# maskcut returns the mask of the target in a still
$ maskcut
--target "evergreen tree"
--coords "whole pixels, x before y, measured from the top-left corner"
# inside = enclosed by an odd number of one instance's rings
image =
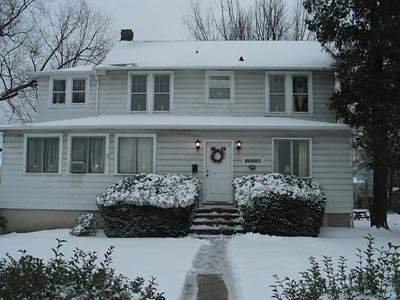
[[[306,0],[304,5],[311,17],[307,22],[309,29],[315,33],[317,38],[322,44],[337,60],[335,70],[339,86],[331,100],[331,108],[336,110],[338,118],[361,131],[359,141],[360,145],[369,151],[373,159],[372,165],[374,173],[373,203],[371,209],[371,226],[388,228],[387,219],[387,198],[388,170],[394,160],[393,153],[397,152],[400,124],[400,1],[396,0]]]

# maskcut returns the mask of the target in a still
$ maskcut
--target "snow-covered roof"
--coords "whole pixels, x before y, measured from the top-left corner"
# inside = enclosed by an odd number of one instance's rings
[[[93,117],[44,122],[18,125],[9,125],[1,126],[0,130],[6,131],[11,130],[50,130],[103,129],[142,129],[171,130],[175,129],[182,130],[252,130],[277,129],[285,129],[298,130],[311,129],[318,130],[322,129],[349,130],[348,126],[342,124],[277,117],[246,117],[224,116],[203,116],[161,115],[157,114],[141,115],[125,114],[127,115],[105,115]]]
[[[75,73],[80,73],[78,74],[87,73],[92,73],[94,65],[87,65],[83,66],[80,66],[68,68],[51,70],[47,70],[34,72],[31,72],[31,76],[34,77],[40,75],[56,75],[60,73],[67,73],[72,75]]]
[[[188,69],[192,68],[203,69],[239,69],[243,68],[252,69],[331,69],[334,59],[324,51],[318,42],[308,41],[120,41],[109,53],[101,64],[94,69],[149,69],[153,68],[162,69]],[[239,60],[242,56],[243,61]]]

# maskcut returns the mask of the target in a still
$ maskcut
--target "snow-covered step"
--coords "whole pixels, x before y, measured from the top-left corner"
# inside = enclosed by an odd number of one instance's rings
[[[208,225],[212,224],[217,225],[226,225],[230,226],[235,225],[240,225],[240,223],[239,219],[230,220],[220,219],[207,219],[203,218],[197,219],[196,217],[193,222],[194,225]]]
[[[228,219],[234,219],[239,218],[239,214],[235,213],[220,213],[222,214],[214,213],[196,213],[196,218],[200,218],[215,219],[221,219],[219,218]]]
[[[220,235],[218,234],[227,235],[232,235],[238,233],[244,233],[244,231],[241,225],[230,226],[224,225],[211,226],[207,225],[192,225],[190,229],[190,230],[192,234],[203,235]]]

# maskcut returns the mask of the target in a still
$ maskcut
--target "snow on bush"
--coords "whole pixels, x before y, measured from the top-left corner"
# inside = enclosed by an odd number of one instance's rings
[[[97,225],[95,217],[93,213],[89,213],[80,216],[77,221],[77,225],[72,229],[71,234],[77,236],[95,236],[96,234],[96,225]]]
[[[97,196],[97,204],[100,206],[112,206],[122,203],[133,204],[139,206],[152,206],[162,208],[184,208],[194,205],[199,193],[199,182],[197,178],[190,176],[166,174],[168,175],[150,174],[140,174],[134,177],[128,177],[120,180]]]
[[[290,236],[317,236],[321,227],[326,203],[326,197],[321,187],[313,181],[299,178],[295,176],[274,173],[265,175],[251,175],[235,178],[233,184],[235,192],[235,200],[237,201],[243,227],[246,231],[255,232],[266,234]]]

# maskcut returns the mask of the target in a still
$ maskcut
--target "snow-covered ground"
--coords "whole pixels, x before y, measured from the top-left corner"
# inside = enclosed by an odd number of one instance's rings
[[[305,270],[309,267],[308,257],[313,256],[319,258],[323,255],[330,256],[335,259],[344,256],[349,260],[348,265],[352,267],[356,260],[356,248],[365,249],[367,241],[363,238],[370,233],[375,239],[376,247],[386,246],[389,241],[400,246],[400,215],[389,215],[388,220],[391,231],[369,227],[369,220],[355,221],[354,228],[322,228],[321,233],[318,238],[300,237],[283,237],[265,236],[257,234],[249,234],[237,236],[230,240],[227,246],[228,257],[233,269],[234,276],[237,286],[238,300],[259,300],[271,299],[272,295],[271,285],[275,283],[272,275],[276,274],[282,279],[287,276],[293,279],[298,277],[298,273]]]
[[[157,278],[156,282],[159,284],[158,291],[164,291],[168,300],[176,300],[180,299],[183,289],[187,273],[191,270],[194,258],[200,246],[206,241],[192,238],[139,238],[115,239],[105,237],[101,230],[96,237],[77,237],[70,235],[68,229],[62,229],[27,233],[13,233],[0,236],[0,258],[5,257],[5,253],[9,253],[14,257],[19,256],[18,250],[26,249],[30,255],[47,259],[54,257],[51,249],[57,245],[56,238],[63,239],[68,241],[63,248],[63,253],[70,257],[72,250],[76,247],[86,251],[95,251],[99,253],[100,260],[110,244],[116,246],[112,255],[115,268],[117,272],[125,275],[133,279],[139,276],[149,279],[153,276]]]

